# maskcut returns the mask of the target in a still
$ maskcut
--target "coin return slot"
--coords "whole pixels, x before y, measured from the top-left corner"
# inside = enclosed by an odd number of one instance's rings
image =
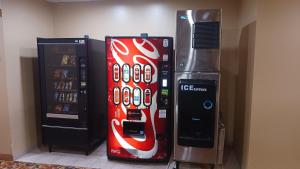
[[[144,136],[145,132],[145,123],[143,122],[137,122],[123,121],[123,134],[129,136]]]

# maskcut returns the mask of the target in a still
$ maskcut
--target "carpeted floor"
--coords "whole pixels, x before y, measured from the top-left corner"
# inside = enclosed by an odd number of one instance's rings
[[[68,166],[52,165],[44,164],[28,163],[13,161],[0,161],[0,169],[87,169],[89,168],[84,168]]]

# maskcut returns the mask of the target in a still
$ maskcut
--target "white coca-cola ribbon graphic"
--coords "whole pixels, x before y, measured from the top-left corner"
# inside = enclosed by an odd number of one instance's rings
[[[117,119],[113,119],[111,122],[112,130],[116,138],[122,147],[128,151],[131,154],[139,158],[144,159],[148,159],[153,157],[156,153],[158,149],[158,143],[156,139],[156,134],[155,125],[154,121],[155,115],[157,108],[156,99],[157,93],[156,91],[152,98],[152,103],[153,103],[150,108],[150,113],[151,121],[154,131],[154,136],[155,142],[153,147],[151,150],[145,151],[137,149],[128,143],[118,132],[115,126],[116,125],[121,125],[119,121]]]
[[[116,39],[111,39],[111,46],[110,46],[112,53],[113,57],[120,66],[121,67],[124,65],[124,61],[119,57],[118,52],[123,55],[127,56],[129,54],[129,50],[127,46],[122,42]],[[117,47],[117,44],[119,44],[123,47],[125,51],[123,51]]]
[[[142,43],[138,43],[136,39],[133,39],[133,42],[137,49],[139,49],[139,51],[140,51],[146,56],[153,59],[158,59],[160,56],[158,51],[154,45],[149,41],[145,39],[141,39],[144,41]],[[144,48],[145,43],[149,44],[152,47],[153,51],[149,51],[148,49]]]
[[[129,51],[126,45],[122,42],[116,39],[112,39],[111,42],[111,43],[114,48],[115,49],[120,53],[123,55],[128,55],[129,53]],[[120,49],[119,48],[116,44],[116,43],[120,44],[125,50],[126,51],[123,51]]]

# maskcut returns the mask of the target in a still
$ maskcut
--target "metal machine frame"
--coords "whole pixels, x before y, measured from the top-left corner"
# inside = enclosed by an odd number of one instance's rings
[[[218,164],[222,163],[222,158],[224,143],[224,131],[223,125],[219,125],[220,122],[219,117],[219,105],[220,83],[220,63],[221,29],[221,9],[209,9],[207,10],[195,10],[177,11],[176,47],[175,66],[174,81],[174,147],[174,160],[178,162],[203,163],[206,164]],[[181,79],[189,79],[214,80],[216,83],[216,99],[214,113],[215,111],[214,119],[214,142],[213,147],[182,146],[178,144],[178,104],[178,89],[179,85],[178,81]]]

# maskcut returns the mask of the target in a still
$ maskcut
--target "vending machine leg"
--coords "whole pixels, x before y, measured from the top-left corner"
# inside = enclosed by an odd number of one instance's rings
[[[223,165],[221,164],[218,164],[214,165],[213,169],[223,169]]]
[[[223,169],[222,165],[207,164],[203,164],[187,163],[181,163],[181,166],[180,163],[181,162],[177,161],[176,160],[175,165],[172,166],[174,167],[170,169],[182,169],[180,168],[185,169]]]
[[[88,156],[89,154],[89,148],[86,148],[85,155]]]
[[[179,169],[179,161],[176,161],[175,168],[173,169]]]
[[[52,145],[48,145],[48,149],[51,154],[52,151]]]

